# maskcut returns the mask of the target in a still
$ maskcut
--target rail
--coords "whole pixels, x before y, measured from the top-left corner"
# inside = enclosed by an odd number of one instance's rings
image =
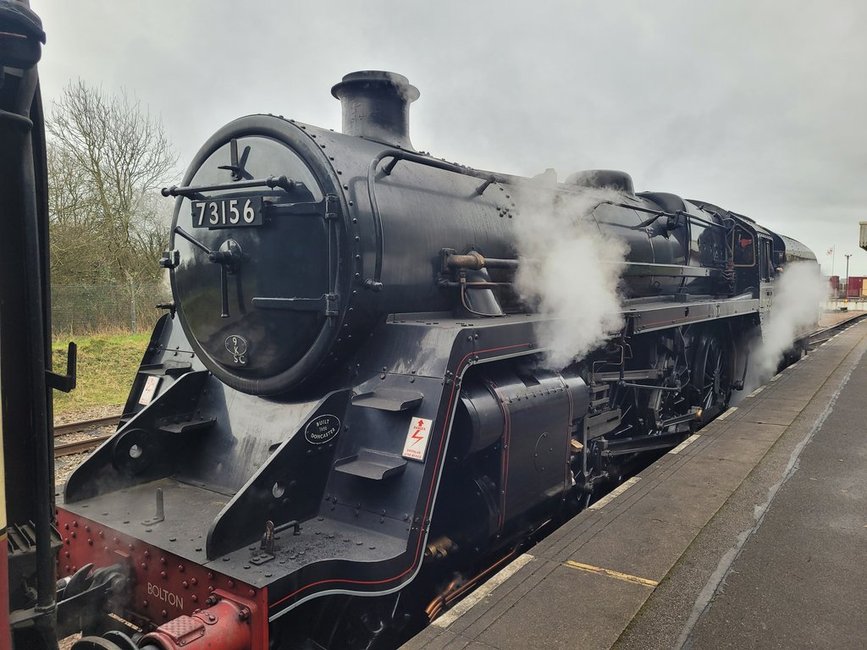
[[[54,450],[54,457],[59,458],[65,456],[89,452],[111,437],[111,433],[110,435],[94,436],[94,437],[74,442],[55,445]]]
[[[828,327],[817,330],[797,340],[796,344],[806,345],[810,349],[814,348],[828,340],[840,331],[858,322],[867,317],[867,313],[861,313],[859,314],[854,314],[850,317]]]
[[[54,426],[54,438],[58,439],[71,434],[82,433],[119,424],[120,414],[93,419],[75,422]],[[89,452],[111,437],[114,432],[107,434],[95,435],[79,440],[54,445],[54,455],[55,459],[65,456]]]
[[[120,414],[88,420],[54,426],[54,437],[58,437],[69,434],[110,425],[116,425],[120,419]]]

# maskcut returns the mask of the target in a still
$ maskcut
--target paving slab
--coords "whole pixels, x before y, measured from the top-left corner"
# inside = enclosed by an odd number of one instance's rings
[[[610,578],[560,565],[553,570],[542,584],[538,585],[479,635],[478,640],[494,648],[555,648],[559,649],[588,648],[608,648],[620,634],[618,619],[622,611],[637,612],[647,597],[650,587]]]

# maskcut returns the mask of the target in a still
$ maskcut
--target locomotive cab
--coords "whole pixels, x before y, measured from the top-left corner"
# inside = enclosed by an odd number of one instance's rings
[[[759,312],[762,319],[769,313],[773,301],[774,289],[774,280],[777,274],[774,262],[773,243],[773,234],[745,216],[728,213],[733,220],[730,236],[733,266],[735,273],[735,291],[739,294],[748,293],[759,300]]]

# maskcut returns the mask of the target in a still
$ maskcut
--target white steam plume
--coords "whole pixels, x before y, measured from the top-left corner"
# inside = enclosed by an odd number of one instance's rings
[[[591,213],[603,201],[621,202],[624,198],[614,190],[588,190],[570,195],[534,185],[518,192],[521,211],[515,224],[520,264],[516,279],[516,286],[521,298],[551,319],[539,327],[542,344],[546,346],[545,365],[558,370],[596,348],[622,327],[623,320],[618,285],[628,247],[623,241],[602,233]]]
[[[828,283],[822,278],[819,266],[813,263],[805,262],[788,265],[776,284],[773,305],[769,314],[762,325],[762,340],[752,352],[746,390],[764,383],[775,373],[786,351],[789,350],[798,336],[809,332],[817,322],[829,293]]]

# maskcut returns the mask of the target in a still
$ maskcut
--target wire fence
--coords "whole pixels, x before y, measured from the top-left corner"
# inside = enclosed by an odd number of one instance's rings
[[[150,330],[163,311],[156,309],[156,304],[170,302],[171,290],[163,283],[146,284],[53,285],[51,290],[52,298],[52,332],[54,336],[78,335],[119,330],[135,332]]]

